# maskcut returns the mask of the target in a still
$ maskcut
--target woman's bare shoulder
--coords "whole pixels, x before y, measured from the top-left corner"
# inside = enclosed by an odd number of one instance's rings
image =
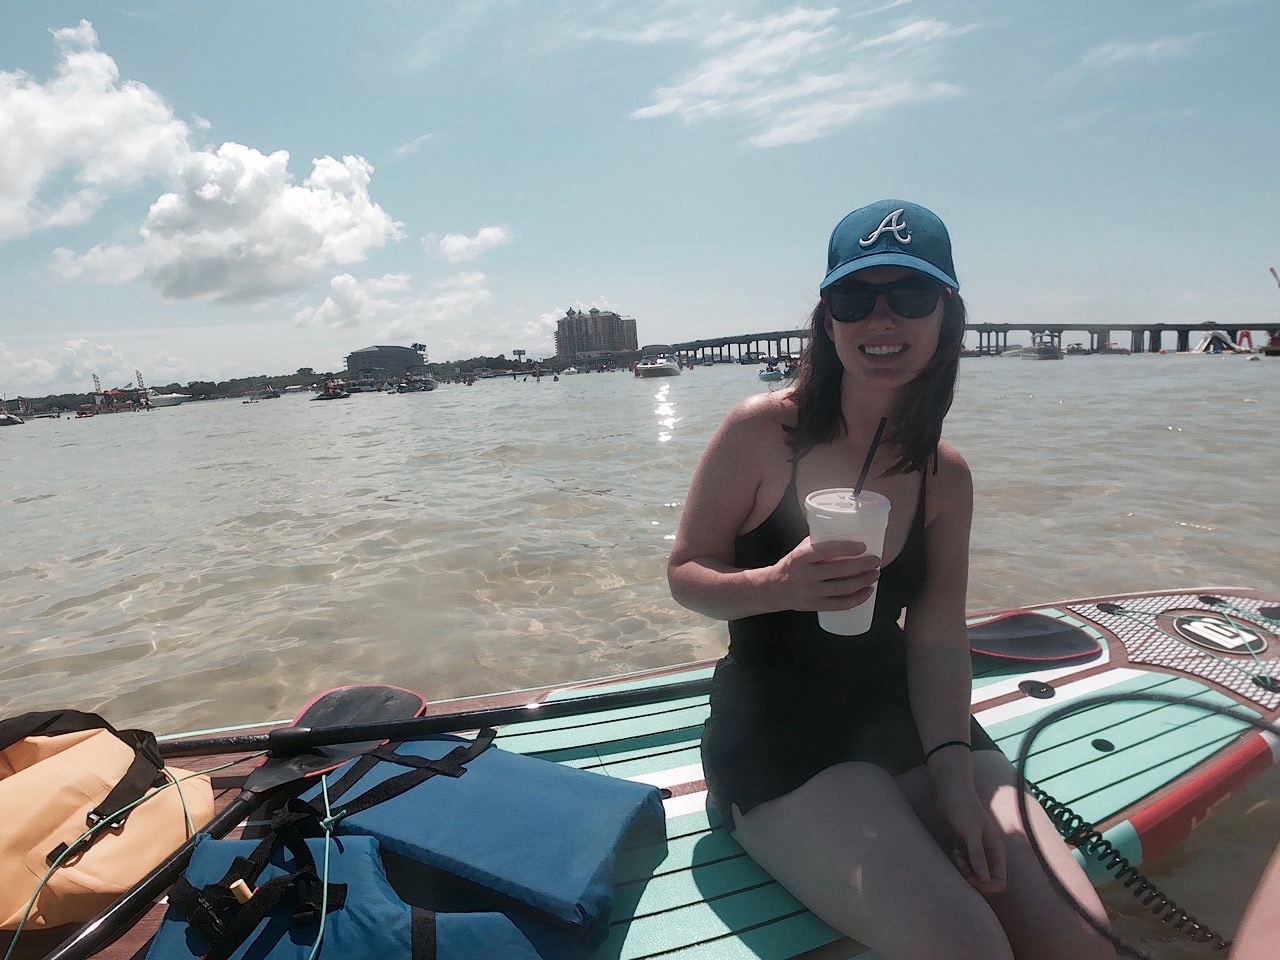
[[[970,477],[970,470],[967,462],[957,449],[946,441],[940,441],[937,448],[938,464],[938,474],[945,480],[955,480]]]
[[[778,427],[794,427],[796,420],[796,407],[790,396],[791,389],[773,391],[749,395],[738,402],[726,418],[726,424],[742,430],[762,430],[777,431]]]
[[[937,475],[927,477],[929,511],[932,517],[942,510],[959,508],[967,512],[972,510],[973,484],[970,469],[963,456],[949,443],[941,441],[937,449]]]

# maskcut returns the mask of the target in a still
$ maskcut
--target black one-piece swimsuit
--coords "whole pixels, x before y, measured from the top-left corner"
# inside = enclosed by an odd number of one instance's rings
[[[817,773],[837,763],[853,760],[870,762],[895,775],[924,764],[924,753],[908,699],[905,635],[898,622],[904,607],[917,596],[926,578],[924,475],[912,525],[900,555],[880,570],[872,629],[860,636],[834,635],[820,628],[815,612],[783,611],[729,621],[730,649],[714,670],[710,714],[702,738],[703,763],[710,794],[726,819],[735,804],[741,813],[795,789]],[[791,482],[777,507],[763,523],[735,540],[735,565],[743,569],[770,566],[786,555],[809,533],[799,502],[793,465]],[[986,733],[971,717],[970,741],[975,750],[999,750]]]

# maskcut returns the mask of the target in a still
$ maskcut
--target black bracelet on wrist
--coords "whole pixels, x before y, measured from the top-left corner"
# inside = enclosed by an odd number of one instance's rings
[[[969,742],[962,740],[951,740],[940,744],[929,750],[925,755],[926,763],[935,754],[944,749],[954,746],[962,746],[971,751],[973,751]]]

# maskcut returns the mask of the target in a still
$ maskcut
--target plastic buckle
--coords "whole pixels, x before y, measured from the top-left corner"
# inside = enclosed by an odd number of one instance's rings
[[[96,812],[91,810],[86,817],[86,821],[87,827],[91,829],[97,827],[105,818]],[[107,824],[107,829],[119,830],[124,826],[126,818],[122,816],[118,819],[112,821]]]

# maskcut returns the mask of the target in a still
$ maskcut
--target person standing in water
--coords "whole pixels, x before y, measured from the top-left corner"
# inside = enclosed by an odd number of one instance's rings
[[[965,317],[946,227],[934,213],[911,202],[885,200],[852,211],[836,226],[797,381],[787,389],[750,396],[737,405],[716,432],[695,471],[667,569],[673,597],[689,608],[729,622],[730,649],[716,668],[702,750],[709,792],[744,849],[820,919],[892,960],[1046,960],[1114,957],[1114,950],[1053,889],[1031,852],[1017,810],[1016,771],[970,714],[971,665],[965,618],[973,487],[968,465],[940,435],[954,392]],[[812,490],[853,486],[883,417],[888,427],[874,453],[866,486],[893,503],[881,558],[854,542],[811,543],[801,504]],[[1096,893],[1040,808],[1033,803],[1035,833],[1060,879],[1101,923],[1107,920]],[[837,636],[820,628],[816,612],[850,609],[866,601],[878,581],[872,628],[860,636]]]

